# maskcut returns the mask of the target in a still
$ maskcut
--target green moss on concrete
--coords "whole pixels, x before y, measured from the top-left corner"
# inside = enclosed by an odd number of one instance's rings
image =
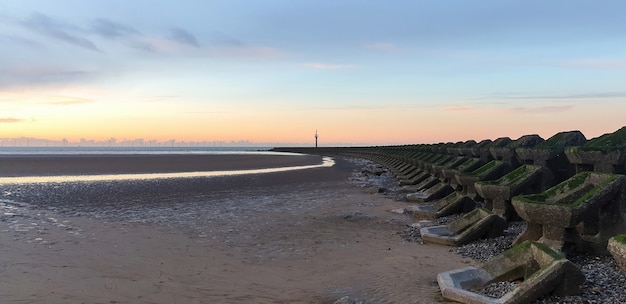
[[[487,173],[492,170],[504,162],[500,161],[498,161],[494,160],[490,162],[479,168],[474,171],[471,172],[471,175],[476,176],[481,176]]]
[[[626,245],[626,234],[621,234],[623,235],[618,235],[614,237],[612,238],[619,243]]]
[[[560,183],[552,187],[541,193],[537,194],[526,195],[518,196],[518,198],[528,203],[545,203],[548,198],[567,192],[583,184],[587,179],[592,172],[584,172],[578,174],[571,178]]]
[[[502,148],[510,144],[513,141],[508,137],[501,137],[492,142],[489,146],[489,148]]]
[[[511,149],[522,148],[526,148],[533,147],[545,141],[544,140],[544,139],[540,137],[540,136],[536,134],[531,134],[533,135],[525,135],[507,145],[506,147]]]
[[[542,243],[536,242],[533,243],[533,244],[542,251],[547,254],[551,257],[556,260],[562,260],[566,258],[554,250],[553,250],[547,245]]]
[[[601,136],[591,140],[586,144],[580,147],[580,150],[585,151],[597,151],[606,152],[618,150],[626,150],[626,126],[612,133],[605,134]]]
[[[533,148],[547,150],[563,150],[566,146],[575,145],[569,142],[572,141],[580,141],[579,145],[584,143],[585,138],[583,134],[579,131],[567,131],[558,133],[547,140],[541,143]]]
[[[597,185],[588,191],[582,196],[574,202],[570,205],[574,207],[578,206],[587,201],[592,197],[598,192],[612,182],[616,178],[610,178],[612,179],[608,179],[601,183]]]
[[[441,158],[434,162],[433,164],[436,165],[443,165],[447,163],[452,160],[454,160],[454,157],[448,156]]]
[[[571,178],[549,189],[542,193],[537,194],[517,196],[518,199],[528,203],[550,204],[555,205],[560,205],[573,208],[579,206],[590,199],[592,197],[598,192],[621,176],[617,174],[612,174],[602,182],[595,185],[589,183],[589,189],[584,189],[584,185],[592,174],[598,174],[600,173],[588,172],[584,172],[578,174]],[[550,198],[565,193],[570,192],[577,188],[581,188],[580,190],[586,192],[573,201],[564,200],[560,202],[552,203],[545,202]]]
[[[529,241],[527,240],[515,246],[514,246],[506,251],[506,254],[515,254],[516,250],[517,252],[522,251],[528,249],[532,246],[532,241]]]
[[[502,177],[494,181],[489,181],[477,182],[481,184],[492,185],[507,185],[512,183],[528,175],[531,171],[531,169],[535,169],[540,166],[527,165],[523,165]]]
[[[458,166],[457,170],[460,172],[465,172],[467,168],[469,168],[473,166],[477,163],[481,161],[481,160],[476,158],[472,158],[467,161],[459,166]]]
[[[527,240],[507,250],[504,254],[507,256],[512,257],[517,256],[524,253],[525,251],[530,250],[532,246],[536,247],[547,254],[551,257],[556,260],[561,260],[566,258],[554,250],[553,250],[548,246],[542,243],[533,241],[529,241]]]

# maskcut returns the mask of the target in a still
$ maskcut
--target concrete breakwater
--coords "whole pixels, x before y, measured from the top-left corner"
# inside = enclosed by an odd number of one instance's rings
[[[299,148],[275,148],[279,151],[364,158],[376,162],[394,174],[406,191],[406,201],[411,203],[416,218],[431,220],[452,214],[460,214],[445,225],[420,227],[423,242],[458,246],[502,235],[508,224],[524,221],[526,228],[508,246],[509,250],[471,269],[452,270],[439,275],[439,284],[444,298],[465,303],[526,303],[554,295],[568,303],[584,303],[585,281],[581,268],[567,261],[571,257],[613,258],[620,265],[625,265],[626,242],[622,242],[626,231],[626,126],[618,130],[589,140],[579,131],[560,132],[547,139],[534,135],[525,135],[516,140],[504,137],[493,140],[395,146]],[[495,285],[508,287],[502,293],[484,295],[481,290],[492,289]],[[623,303],[626,299],[607,298],[599,301],[609,303]],[[623,288],[623,286],[604,286],[608,288]]]

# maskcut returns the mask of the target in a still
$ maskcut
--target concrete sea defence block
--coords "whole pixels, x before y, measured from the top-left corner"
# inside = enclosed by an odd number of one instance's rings
[[[407,200],[411,202],[428,202],[445,196],[453,192],[453,188],[446,183],[440,182],[427,189],[414,193],[410,193],[406,195]]]
[[[557,251],[564,251],[567,244],[573,245],[575,249],[594,254],[606,252],[606,244],[609,238],[626,229],[624,225],[624,190],[626,182],[626,177],[622,175],[591,172],[583,172],[539,194],[516,196],[512,199],[513,206],[520,217],[528,222],[528,226],[525,232],[518,238],[517,243],[527,240],[537,240],[550,246]]]
[[[477,208],[461,217],[457,220],[447,225],[434,226],[421,228],[420,231],[423,241],[427,243],[432,243],[453,246],[458,246],[463,245],[484,237],[489,238],[501,235],[506,227],[506,223],[504,219],[483,208]]]
[[[510,304],[529,303],[547,294],[552,293],[556,295],[572,295],[580,293],[580,287],[585,279],[580,270],[565,258],[547,246],[536,242],[525,242],[510,249],[488,261],[476,267],[472,266],[440,273],[437,278],[440,289],[444,298],[458,302],[475,304],[484,303],[506,303]],[[514,287],[502,295],[495,297],[489,296],[481,292],[487,286],[500,282],[511,283]]]
[[[459,213],[466,213],[476,208],[476,203],[468,197],[457,191],[454,191],[440,200],[436,201],[431,205],[420,205],[414,206],[413,213],[415,218],[422,219],[433,219]]]
[[[525,193],[535,193],[545,190],[544,181],[547,175],[548,177],[550,172],[541,166],[535,165],[523,165],[496,180],[475,182],[474,186],[478,194],[485,199],[485,208],[507,219],[518,217],[511,204],[511,199],[513,196]]]
[[[621,235],[615,236],[610,239],[608,243],[607,248],[610,253],[616,261],[622,272],[626,273],[626,233]]]
[[[593,139],[581,146],[571,147],[566,148],[565,152],[570,162],[576,164],[576,168],[577,172],[588,171],[592,171],[608,173],[626,174],[626,126],[612,133],[608,133]]]

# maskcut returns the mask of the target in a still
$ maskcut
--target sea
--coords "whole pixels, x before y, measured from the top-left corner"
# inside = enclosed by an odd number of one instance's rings
[[[134,146],[130,147],[120,146],[96,146],[92,147],[74,146],[58,146],[28,147],[10,147],[4,146],[0,148],[0,154],[10,155],[51,154],[67,154],[71,155],[92,154],[233,154],[250,153],[261,154],[268,153],[275,154],[278,152],[272,152],[270,147],[255,147],[251,146],[241,147],[148,147],[144,146],[140,147]]]
[[[184,154],[195,155],[222,155],[226,154],[233,155],[280,155],[291,156],[299,154],[286,152],[275,152],[267,147],[1,147],[0,155],[131,155],[135,154],[150,155]],[[324,167],[331,167],[335,164],[332,158],[324,157],[321,164],[315,165],[298,166],[243,170],[212,171],[167,173],[121,174],[66,176],[42,176],[20,177],[0,177],[0,184],[25,183],[48,183],[90,181],[134,180],[147,179],[178,178],[207,177],[233,175],[257,174],[310,169]]]
[[[330,176],[316,174],[312,175],[298,173],[314,169],[328,169],[335,165],[335,160],[325,156],[319,164],[261,169],[199,172],[53,176],[0,177],[0,223],[5,222],[13,230],[34,229],[30,222],[40,225],[49,224],[46,216],[83,216],[108,220],[149,223],[176,227],[201,237],[219,237],[216,231],[227,231],[225,227],[237,227],[260,212],[293,212],[298,214],[306,209],[315,208],[315,204],[283,204],[289,201],[327,202],[334,197],[317,186],[311,187],[312,183],[324,183]],[[1,147],[0,155],[35,155],[168,154],[254,154],[293,155],[293,153],[275,152],[266,147]]]

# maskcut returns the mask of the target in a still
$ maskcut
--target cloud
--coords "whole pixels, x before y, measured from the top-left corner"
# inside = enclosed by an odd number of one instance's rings
[[[468,106],[450,106],[442,109],[442,111],[447,112],[468,112],[477,110],[477,108],[476,107]]]
[[[556,113],[565,112],[570,110],[575,107],[572,105],[562,105],[560,106],[553,106],[531,107],[518,107],[510,109],[511,112],[516,113],[542,114]]]
[[[33,93],[21,91],[5,91],[0,93],[0,103],[11,103],[18,102],[22,104],[33,104],[55,106],[60,106],[82,104],[94,102],[92,99],[80,97],[71,96],[61,93],[51,93],[47,94],[43,93]]]
[[[592,92],[590,93],[569,94],[537,95],[518,93],[494,94],[487,98],[494,99],[558,99],[593,99],[616,98],[626,98],[626,92]]]
[[[0,68],[0,87],[8,87],[38,84],[52,84],[72,82],[79,80],[83,80],[91,76],[93,73],[81,70],[66,69],[62,67],[48,66],[14,65],[10,67]]]
[[[194,35],[183,29],[179,28],[174,28],[172,29],[171,29],[169,37],[170,39],[179,43],[184,44],[195,47],[199,47],[199,45],[198,41]]]
[[[85,49],[97,52],[102,52],[95,44],[89,40],[77,34],[80,30],[76,27],[59,22],[45,15],[38,13],[34,13],[27,19],[20,24],[26,28],[45,36],[71,44]]]
[[[0,117],[0,123],[17,123],[26,121],[24,119],[9,117]]]
[[[311,63],[305,63],[301,65],[308,68],[319,69],[335,70],[342,69],[350,69],[356,67],[356,65],[350,64],[336,64],[318,63],[315,62]]]
[[[285,57],[286,53],[279,49],[270,47],[237,45],[235,46],[217,45],[203,46],[205,47],[191,45],[187,43],[183,43],[175,40],[155,37],[144,37],[134,42],[133,48],[143,51],[158,54],[163,54],[177,56],[204,57],[220,57],[243,58],[260,59]]]
[[[48,100],[39,102],[40,104],[56,106],[72,105],[89,103],[93,102],[93,100],[86,98],[67,96],[53,95],[49,95],[51,96],[43,96]]]
[[[565,112],[574,108],[574,105],[543,106],[533,107],[512,107],[506,106],[502,107],[498,106],[494,107],[486,106],[465,105],[461,106],[450,106],[440,109],[445,112],[453,112],[462,114],[481,115],[509,115],[532,114],[551,114]]]
[[[401,51],[405,49],[390,43],[371,43],[373,44],[369,44],[365,45],[365,48],[376,51],[389,52]]]
[[[92,24],[92,30],[97,34],[103,37],[111,39],[128,36],[138,35],[140,34],[137,30],[130,26],[119,23],[114,22],[103,18],[99,18],[94,20]]]
[[[0,35],[0,43],[4,45],[17,45],[36,49],[40,49],[43,48],[43,45],[39,43],[29,39],[22,37],[10,35]]]

